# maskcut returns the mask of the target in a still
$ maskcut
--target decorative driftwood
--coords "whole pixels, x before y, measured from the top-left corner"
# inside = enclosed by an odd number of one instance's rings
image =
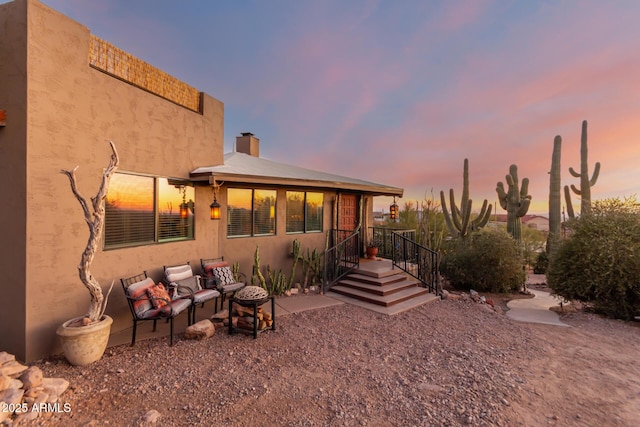
[[[109,164],[104,172],[100,186],[96,196],[91,198],[92,214],[86,199],[78,192],[75,173],[79,166],[77,166],[72,170],[61,170],[69,179],[72,191],[83,209],[85,220],[89,228],[89,238],[85,249],[82,254],[81,260],[78,266],[80,280],[89,291],[90,295],[90,305],[87,317],[90,323],[98,321],[104,316],[109,295],[113,287],[113,281],[105,299],[100,284],[92,275],[89,270],[99,243],[104,225],[105,211],[105,201],[111,177],[119,165],[119,157],[114,143],[109,141],[112,151]]]

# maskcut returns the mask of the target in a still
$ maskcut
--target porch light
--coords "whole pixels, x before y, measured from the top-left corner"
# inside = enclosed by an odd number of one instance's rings
[[[390,219],[395,222],[398,217],[398,205],[396,204],[396,200],[394,195],[394,199],[393,204],[390,205]]]
[[[188,204],[183,201],[180,205],[180,217],[181,219],[185,219],[188,218],[188,214],[189,210]]]
[[[220,220],[221,216],[221,206],[217,200],[217,193],[219,189],[223,183],[220,184],[216,182],[215,178],[210,178],[210,184],[212,185],[212,189],[214,198],[212,203],[210,206],[210,220]]]
[[[213,220],[219,220],[220,218],[220,212],[221,206],[217,201],[217,200],[214,194],[214,200],[212,204],[210,206],[210,219]]]

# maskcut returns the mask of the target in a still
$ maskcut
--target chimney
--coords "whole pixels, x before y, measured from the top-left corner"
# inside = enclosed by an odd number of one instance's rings
[[[243,132],[240,136],[236,137],[236,152],[247,154],[255,157],[259,157],[259,139],[254,137],[252,133],[247,132]]]

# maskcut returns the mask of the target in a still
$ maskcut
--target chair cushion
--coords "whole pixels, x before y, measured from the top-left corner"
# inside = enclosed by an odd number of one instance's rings
[[[169,294],[163,284],[158,284],[147,289],[147,293],[149,297],[154,308],[157,309],[161,308],[167,304],[171,300]]]
[[[168,282],[174,282],[191,277],[193,277],[193,273],[190,265],[186,264],[182,265],[173,267],[167,267],[165,270],[165,276]]]
[[[218,285],[222,286],[234,283],[236,283],[232,270],[229,266],[224,266],[220,267],[212,268],[212,273],[214,278],[215,278]]]
[[[142,317],[142,314],[152,309],[153,308],[152,303],[147,294],[147,290],[155,286],[155,282],[150,278],[148,277],[142,281],[132,284],[127,287],[127,291],[128,297],[133,298],[137,298],[144,297],[144,298],[136,301],[132,301],[134,310],[136,317]]]
[[[213,277],[213,271],[215,268],[229,266],[229,264],[228,263],[224,261],[220,261],[220,262],[211,263],[204,265],[204,272],[207,277]]]
[[[191,299],[179,299],[181,300],[176,300],[158,309],[153,308],[143,313],[140,318],[144,319],[148,319],[158,317],[174,317],[183,311],[191,306]]]
[[[194,293],[194,303],[202,303],[218,297],[220,296],[220,292],[216,290],[212,289],[203,289],[205,290],[201,290]]]
[[[177,285],[174,295],[173,294],[174,299],[179,298],[185,296],[189,296],[192,294],[186,288],[190,289],[194,293],[201,290],[200,280],[198,276],[194,276],[188,278],[179,280],[172,282],[172,286],[173,284]]]
[[[233,284],[224,285],[219,288],[220,291],[224,293],[229,293],[237,291],[245,287],[245,283],[231,283]]]

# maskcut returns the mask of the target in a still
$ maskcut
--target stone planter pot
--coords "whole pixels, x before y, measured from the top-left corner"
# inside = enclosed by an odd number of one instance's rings
[[[99,360],[103,355],[107,345],[113,320],[110,316],[105,315],[102,320],[93,324],[86,326],[70,326],[82,319],[82,317],[72,319],[59,326],[56,333],[60,338],[64,354],[69,363],[76,366],[84,366]]]

